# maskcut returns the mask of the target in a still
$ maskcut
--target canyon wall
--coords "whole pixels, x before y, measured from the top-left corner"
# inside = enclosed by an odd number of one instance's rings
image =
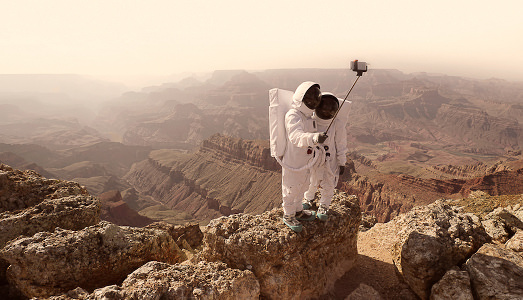
[[[281,202],[281,175],[276,162],[270,156],[267,141],[245,141],[241,139],[227,137],[217,134],[205,141],[198,152],[186,154],[175,150],[162,150],[152,151],[147,159],[134,165],[125,177],[128,182],[141,194],[151,196],[160,203],[171,209],[183,211],[200,220],[209,220],[216,217],[242,212],[257,214],[279,206]]]
[[[281,166],[270,156],[268,141],[246,140],[216,134],[203,142],[198,152],[192,153],[182,153],[175,150],[158,150],[151,152],[148,159],[134,165],[125,178],[142,194],[152,197],[169,208],[190,213],[195,219],[207,220],[224,215],[242,212],[258,214],[281,205]],[[347,172],[340,178],[337,188],[342,191],[359,196],[362,212],[376,217],[379,222],[387,222],[399,214],[407,212],[414,207],[429,204],[440,198],[453,198],[466,197],[471,191],[482,190],[491,195],[499,195],[523,193],[523,166],[515,167],[497,167],[483,170],[483,176],[473,177],[465,179],[450,179],[442,180],[433,178],[425,179],[403,174],[379,174],[371,178],[357,173],[353,163],[349,158],[346,168]]]

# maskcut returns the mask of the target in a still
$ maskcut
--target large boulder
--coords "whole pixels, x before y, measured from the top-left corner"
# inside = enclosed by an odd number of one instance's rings
[[[10,263],[7,273],[8,281],[28,297],[46,297],[63,293],[74,288],[79,287],[89,290],[121,282],[130,273],[147,262],[155,260],[170,263],[176,263],[185,259],[184,255],[169,234],[160,230],[119,226],[103,221],[98,224],[79,231],[73,231],[57,228],[53,233],[45,232],[38,233],[31,237],[21,237],[10,242],[0,251],[1,257]]]
[[[393,261],[399,273],[415,293],[422,299],[428,299],[433,284],[439,281],[447,271],[454,266],[462,264],[485,243],[491,240],[485,232],[478,217],[470,214],[461,213],[447,204],[442,200],[438,200],[427,206],[416,207],[409,212],[399,216],[392,221],[397,230],[397,236],[392,248]]]
[[[474,288],[475,299],[523,299],[523,254],[505,248],[501,245],[489,244],[484,244],[466,263],[466,268],[470,275],[471,283]]]
[[[230,268],[252,271],[260,283],[260,294],[266,299],[304,299],[318,297],[332,289],[336,280],[351,269],[357,257],[357,232],[362,219],[358,199],[354,196],[348,196],[344,193],[338,193],[334,196],[330,209],[328,222],[315,221],[303,221],[303,232],[295,233],[282,223],[282,208],[272,210],[259,215],[237,214],[212,220],[204,231],[203,249],[194,260],[219,261],[226,263]]]

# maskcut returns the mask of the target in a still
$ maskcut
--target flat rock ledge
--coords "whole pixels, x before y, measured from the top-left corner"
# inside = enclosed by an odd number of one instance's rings
[[[265,299],[305,299],[316,298],[330,291],[334,286],[335,281],[352,268],[357,257],[357,234],[361,219],[361,213],[357,197],[338,192],[334,197],[330,209],[328,221],[302,221],[303,231],[299,233],[292,232],[282,221],[282,208],[274,209],[257,216],[238,214],[212,220],[204,231],[203,249],[192,261],[223,261],[229,268],[252,271],[260,284],[260,295]]]

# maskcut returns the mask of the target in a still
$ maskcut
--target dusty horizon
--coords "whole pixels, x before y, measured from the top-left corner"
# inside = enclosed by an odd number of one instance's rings
[[[55,0],[44,1],[24,0],[3,3],[0,13],[0,74],[77,74],[124,82],[137,82],[139,78],[161,78],[183,73],[197,73],[236,69],[253,70],[311,68],[348,68],[350,61],[356,59],[368,62],[373,69],[396,69],[406,73],[420,72],[435,73],[480,79],[497,78],[513,81],[523,81],[523,40],[517,38],[523,30],[523,25],[519,13],[523,8],[523,2],[507,1],[500,3],[443,0],[436,3],[402,0],[391,3],[379,1],[348,1],[334,0],[318,3],[311,1],[267,1],[254,3],[236,0],[226,0],[218,2],[179,2],[164,0],[155,0],[151,2]]]

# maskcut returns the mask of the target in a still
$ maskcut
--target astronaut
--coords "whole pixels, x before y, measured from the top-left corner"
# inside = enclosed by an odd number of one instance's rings
[[[334,189],[337,184],[340,175],[344,174],[344,167],[346,163],[347,145],[347,140],[346,121],[341,118],[332,119],[335,115],[339,107],[339,99],[330,93],[322,93],[321,101],[312,118],[316,123],[318,131],[325,132],[332,121],[333,122],[327,133],[329,135],[322,145],[325,151],[325,159],[324,163],[318,164],[311,168],[310,183],[308,190],[304,193],[303,208],[307,209],[311,208],[313,199],[318,188],[321,187],[321,196],[316,214],[317,218],[325,222],[328,218],[328,210],[334,194]]]
[[[299,233],[302,229],[302,224],[298,221],[311,220],[315,220],[315,213],[309,210],[303,209],[302,202],[303,195],[309,185],[309,169],[305,168],[310,161],[314,159],[315,147],[322,143],[327,139],[327,135],[317,132],[312,116],[315,108],[319,105],[321,97],[320,86],[316,83],[308,81],[299,85],[293,96],[292,108],[285,114],[285,123],[287,146],[284,154],[281,160],[284,166],[282,169],[282,195],[284,216],[282,221],[292,230]]]

